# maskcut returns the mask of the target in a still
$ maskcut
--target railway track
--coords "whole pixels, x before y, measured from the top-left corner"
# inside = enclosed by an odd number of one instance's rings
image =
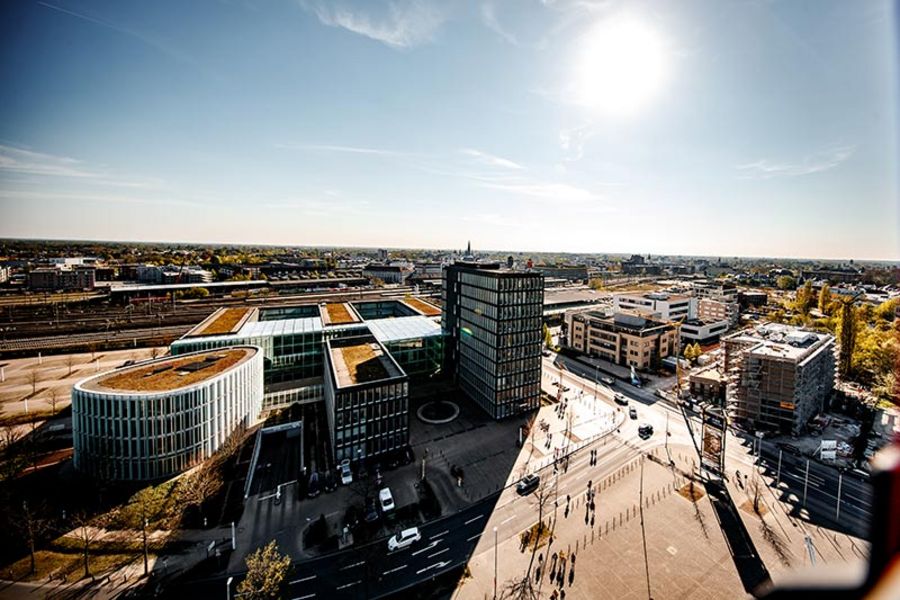
[[[183,335],[193,327],[193,325],[180,325],[175,326],[128,330],[26,338],[0,341],[0,353],[17,353],[59,349],[79,349],[89,348],[93,345],[98,349],[114,347],[120,348],[127,347],[134,347],[151,342],[161,341],[167,343]]]

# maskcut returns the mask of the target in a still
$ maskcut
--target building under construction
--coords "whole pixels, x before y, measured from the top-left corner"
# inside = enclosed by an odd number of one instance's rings
[[[798,434],[802,432],[810,418],[823,410],[833,391],[835,374],[835,345],[833,336],[776,324],[766,324],[749,331],[741,332],[725,339],[726,405],[729,419],[753,430]]]

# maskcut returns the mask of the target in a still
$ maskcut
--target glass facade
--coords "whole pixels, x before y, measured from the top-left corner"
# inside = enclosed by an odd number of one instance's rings
[[[480,406],[497,419],[536,409],[539,405],[540,391],[543,295],[543,277],[540,273],[510,271],[478,265],[454,264],[444,270],[443,297],[445,305],[443,327],[447,338],[444,356],[445,368],[452,369],[462,390]]]
[[[91,383],[108,376],[104,374],[77,383],[72,392],[72,418],[75,467],[83,472],[112,480],[149,480],[170,477],[210,457],[236,429],[250,425],[259,415],[263,398],[263,358],[259,348],[248,348],[252,355],[224,372],[202,382],[183,388],[151,393],[109,391]],[[164,363],[170,359],[166,358],[157,362]]]

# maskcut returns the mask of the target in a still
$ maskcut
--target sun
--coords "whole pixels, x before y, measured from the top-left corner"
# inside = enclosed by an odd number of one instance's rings
[[[615,18],[602,21],[591,29],[581,41],[576,65],[574,97],[577,104],[611,115],[627,115],[639,111],[656,95],[664,82],[666,74],[666,58],[662,41],[657,33],[640,21],[630,18]]]

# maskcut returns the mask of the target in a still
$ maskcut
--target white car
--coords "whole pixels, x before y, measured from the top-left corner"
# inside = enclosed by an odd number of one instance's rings
[[[350,466],[350,459],[343,459],[340,464],[340,469],[341,481],[343,485],[347,485],[353,482],[353,477],[352,472]]]
[[[389,552],[408,547],[414,543],[421,540],[421,535],[417,527],[413,527],[399,532],[394,536],[391,537],[388,542],[388,546]]]
[[[389,488],[385,487],[379,491],[379,498],[381,510],[384,514],[394,509],[395,506],[393,498]]]

